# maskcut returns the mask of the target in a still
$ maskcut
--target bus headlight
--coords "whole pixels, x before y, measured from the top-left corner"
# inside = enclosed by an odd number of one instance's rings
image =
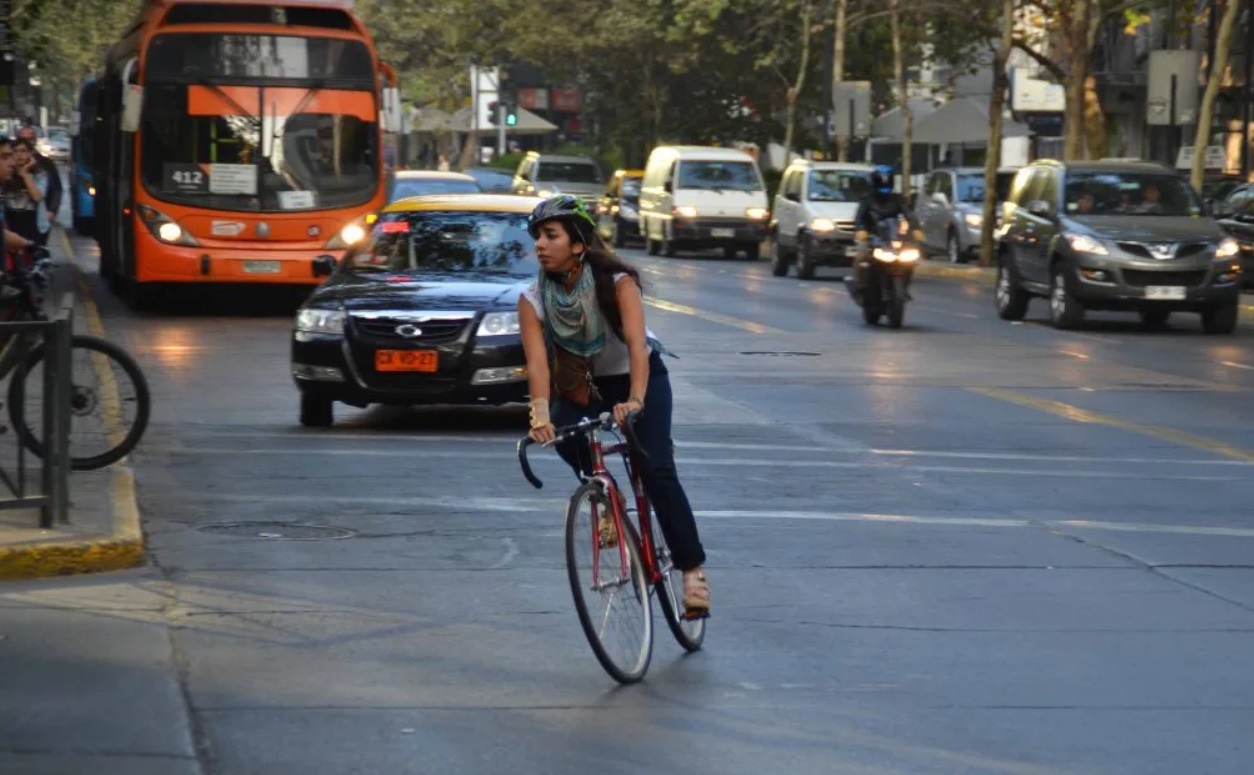
[[[345,226],[324,245],[324,249],[333,250],[343,250],[353,246],[365,239],[367,232],[360,222],[354,221]]]
[[[160,211],[146,205],[141,205],[138,209],[141,218],[152,234],[163,243],[187,246],[196,246],[200,243],[179,224],[171,218]]]

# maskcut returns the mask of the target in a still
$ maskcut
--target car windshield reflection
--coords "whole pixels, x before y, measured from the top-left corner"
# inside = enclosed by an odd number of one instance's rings
[[[525,277],[532,276],[539,271],[534,245],[526,227],[527,215],[522,213],[468,212],[441,211],[386,214],[376,226],[369,242],[353,252],[347,262],[349,269],[356,272],[492,274]]]

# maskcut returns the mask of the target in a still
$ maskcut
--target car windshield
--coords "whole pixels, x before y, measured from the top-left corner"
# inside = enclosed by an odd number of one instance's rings
[[[834,170],[812,170],[809,175],[808,198],[812,201],[837,202],[858,202],[870,191],[870,176],[866,172]]]
[[[1202,202],[1185,180],[1177,176],[1166,174],[1127,172],[1075,173],[1068,177],[1065,193],[1065,209],[1069,215],[1174,216],[1196,216],[1202,214]]]
[[[636,202],[639,200],[641,185],[641,180],[637,178],[623,180],[621,188],[621,198],[629,202]]]
[[[757,191],[764,188],[754,164],[747,162],[702,161],[680,161],[677,187],[689,189]]]
[[[422,211],[385,214],[376,225],[369,241],[350,255],[346,267],[356,272],[422,273],[485,273],[525,277],[535,276],[539,269],[533,241],[527,230],[527,213],[441,211]]]
[[[563,162],[541,161],[538,167],[537,180],[548,182],[601,183],[601,178],[598,168],[593,164],[577,162]]]
[[[968,174],[957,176],[957,190],[956,188],[957,201],[970,203],[983,201],[985,194],[985,183],[983,174]]]
[[[451,179],[398,179],[395,183],[391,194],[390,201],[413,196],[436,194],[465,193],[480,193],[482,188],[474,181]]]

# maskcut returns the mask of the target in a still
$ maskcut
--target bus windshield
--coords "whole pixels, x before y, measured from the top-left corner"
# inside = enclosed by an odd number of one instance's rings
[[[158,35],[148,49],[140,158],[143,183],[159,199],[195,206],[236,211],[279,212],[345,207],[366,203],[377,192],[380,182],[377,115],[369,52],[357,41],[280,36],[195,34]]]

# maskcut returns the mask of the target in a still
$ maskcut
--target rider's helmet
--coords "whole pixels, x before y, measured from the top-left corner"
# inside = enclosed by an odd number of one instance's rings
[[[880,194],[888,194],[892,193],[894,186],[894,171],[892,167],[887,165],[878,165],[871,175],[872,185],[876,192]]]
[[[545,200],[536,206],[528,218],[528,231],[533,239],[538,237],[540,224],[554,220],[560,220],[585,244],[590,244],[595,233],[596,221],[583,203],[576,197],[569,195],[556,195]]]

